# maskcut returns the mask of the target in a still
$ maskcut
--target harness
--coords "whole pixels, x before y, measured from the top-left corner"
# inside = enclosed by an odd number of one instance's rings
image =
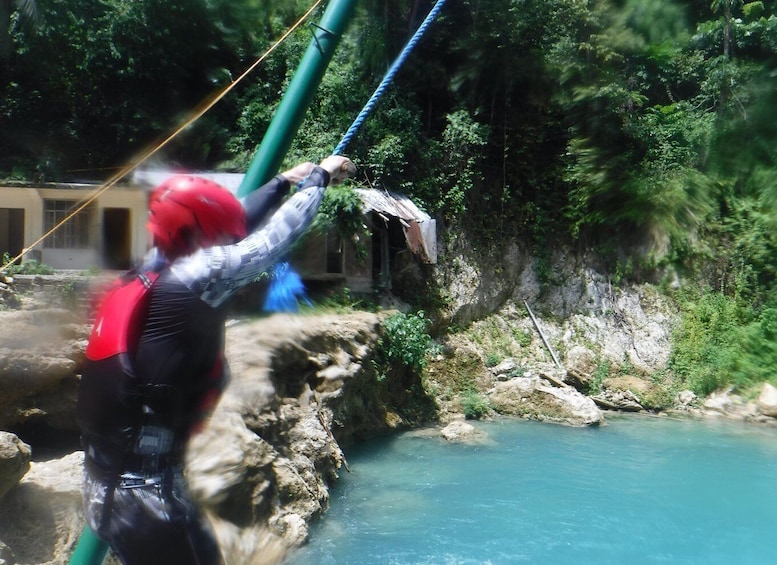
[[[157,272],[140,273],[129,272],[107,291],[97,312],[86,350],[86,357],[91,366],[89,371],[85,371],[81,386],[79,404],[83,411],[78,415],[86,425],[85,442],[86,463],[92,474],[117,486],[138,486],[135,481],[126,481],[126,468],[132,469],[131,478],[143,478],[144,484],[156,483],[155,478],[166,465],[165,456],[173,451],[173,431],[166,427],[154,424],[155,416],[150,406],[152,399],[174,394],[165,387],[148,386],[140,382],[134,372],[133,362],[144,323],[147,318],[152,289],[159,276]],[[111,408],[124,416],[115,427],[121,428],[123,440],[113,444],[96,446],[92,444],[95,434],[111,428]],[[118,400],[118,406],[100,406],[107,398]]]
[[[200,396],[196,406],[185,406],[181,391],[171,385],[146,382],[143,375],[135,372],[135,361],[141,336],[147,319],[154,286],[161,273],[152,271],[143,273],[131,272],[121,278],[105,294],[97,312],[86,351],[87,363],[84,368],[79,389],[78,416],[83,433],[87,461],[93,474],[107,480],[128,473],[145,478],[159,476],[166,468],[180,464],[184,438],[177,426],[181,422],[189,426],[189,433],[196,432],[196,427],[213,408],[228,377],[222,348],[210,369],[205,373],[194,394]]]

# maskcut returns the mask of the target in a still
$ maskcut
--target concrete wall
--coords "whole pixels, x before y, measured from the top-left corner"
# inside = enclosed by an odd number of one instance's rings
[[[148,249],[148,239],[145,226],[147,215],[147,193],[139,187],[114,186],[97,196],[92,205],[94,213],[89,228],[89,247],[84,249],[56,249],[47,244],[47,240],[37,243],[25,259],[35,258],[54,268],[61,269],[117,268],[110,254],[112,250],[105,247],[104,234],[109,226],[104,226],[105,211],[109,209],[127,210],[121,213],[127,220],[127,233],[121,254],[132,260],[142,257]],[[44,233],[44,200],[65,200],[79,203],[95,196],[99,187],[90,185],[34,185],[0,186],[0,209],[24,209],[23,239],[25,248],[30,248]],[[109,220],[117,216],[108,214]]]

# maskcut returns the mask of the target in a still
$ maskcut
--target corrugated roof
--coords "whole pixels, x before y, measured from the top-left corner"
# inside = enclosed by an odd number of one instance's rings
[[[364,205],[366,211],[376,211],[400,218],[406,221],[424,222],[431,220],[430,216],[422,211],[406,196],[386,190],[368,189],[355,189]],[[190,174],[211,180],[236,193],[245,175],[238,173],[225,173],[202,171],[193,171],[185,174]],[[133,173],[133,179],[134,183],[157,186],[171,176],[182,173],[177,171],[147,170],[138,170]]]
[[[424,262],[434,264],[437,260],[436,222],[430,216],[421,210],[407,197],[401,194],[386,190],[368,189],[354,189],[362,202],[364,212],[374,212],[388,216],[399,218],[402,222],[406,240],[409,248],[421,258]],[[236,193],[242,181],[244,175],[235,173],[191,172],[191,174],[207,178]],[[133,174],[133,182],[155,186],[160,184],[177,171],[139,170]]]
[[[366,211],[374,211],[383,213],[400,218],[406,221],[426,222],[431,219],[429,215],[422,211],[407,197],[403,195],[385,190],[367,189],[355,189],[364,205]]]
[[[414,252],[423,262],[433,264],[437,263],[436,223],[429,215],[422,211],[406,196],[386,190],[366,189],[355,189],[363,204],[365,212],[375,212],[379,214],[400,218],[408,248]]]

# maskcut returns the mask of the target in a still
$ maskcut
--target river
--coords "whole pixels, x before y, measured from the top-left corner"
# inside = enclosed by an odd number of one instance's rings
[[[330,510],[311,529],[310,542],[287,560],[288,565],[361,564],[433,564],[450,565],[536,563],[548,564],[615,563],[761,564],[777,562],[777,538],[774,527],[777,508],[777,428],[720,421],[699,421],[631,415],[608,418],[608,425],[598,428],[577,428],[508,419],[473,424],[488,437],[484,443],[473,445],[447,443],[437,435],[411,432],[355,446],[346,452],[352,472],[344,472],[333,490]]]

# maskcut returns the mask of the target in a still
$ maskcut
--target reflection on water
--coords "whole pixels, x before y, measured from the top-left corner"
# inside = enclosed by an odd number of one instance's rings
[[[352,473],[343,473],[332,493],[331,510],[311,530],[311,542],[287,561],[290,565],[379,563],[384,564],[631,563],[774,563],[777,541],[773,533],[773,517],[777,502],[777,429],[720,422],[702,422],[631,416],[609,418],[609,425],[601,428],[574,428],[512,420],[475,424],[490,437],[487,443],[476,445],[451,444],[437,437],[406,434],[357,446],[347,453]]]

